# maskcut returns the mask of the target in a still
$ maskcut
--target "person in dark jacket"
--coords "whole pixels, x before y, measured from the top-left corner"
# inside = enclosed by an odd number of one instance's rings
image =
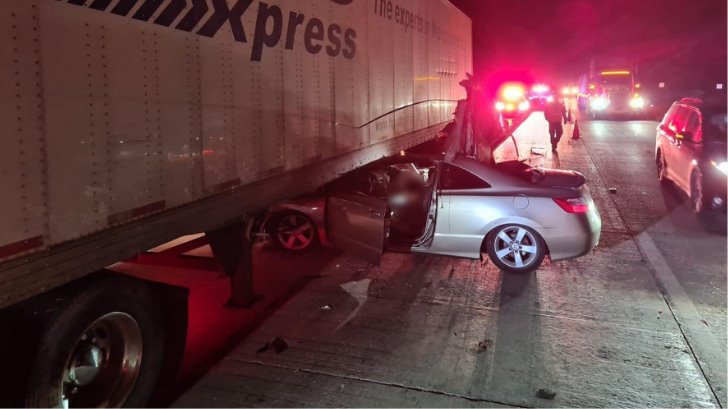
[[[549,124],[549,131],[552,150],[557,151],[557,146],[563,134],[563,128],[562,123],[567,121],[566,109],[564,103],[559,100],[555,100],[546,104],[544,111],[544,115]]]

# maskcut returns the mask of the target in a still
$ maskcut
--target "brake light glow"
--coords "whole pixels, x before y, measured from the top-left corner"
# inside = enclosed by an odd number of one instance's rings
[[[589,209],[589,205],[586,199],[582,197],[576,198],[570,198],[566,199],[554,198],[554,202],[558,205],[565,211],[568,213],[577,214],[586,213]]]
[[[519,104],[518,109],[520,111],[525,111],[529,109],[530,107],[530,105],[528,101],[523,101]]]

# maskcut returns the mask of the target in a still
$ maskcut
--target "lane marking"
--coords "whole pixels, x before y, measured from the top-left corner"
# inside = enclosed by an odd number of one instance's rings
[[[635,243],[654,273],[655,278],[662,291],[663,296],[694,357],[718,403],[721,407],[725,407],[726,377],[727,367],[726,362],[727,356],[702,320],[701,316],[662,255],[653,240],[647,232],[643,232],[635,237]],[[711,379],[717,381],[720,394],[711,383]],[[679,321],[678,316],[683,319]]]
[[[721,408],[725,407],[726,400],[722,399],[726,392],[726,356],[710,332],[701,321],[700,315],[650,236],[645,231],[635,236],[629,226],[614,196],[609,194],[610,199],[618,213],[624,227],[631,237],[642,257],[647,263],[660,292],[671,314],[692,354],[695,361],[716,401]],[[587,152],[603,186],[607,186],[606,182],[596,163],[593,155],[584,138],[580,138],[581,142]],[[688,321],[683,323],[678,317],[678,313]],[[712,385],[715,381],[719,385]]]

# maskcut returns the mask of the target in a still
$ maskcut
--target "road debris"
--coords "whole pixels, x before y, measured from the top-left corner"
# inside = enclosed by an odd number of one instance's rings
[[[256,354],[260,354],[260,353],[264,352],[269,349],[270,345],[269,341],[268,343],[267,341],[262,347],[257,350],[256,349]]]
[[[557,393],[545,388],[543,389],[539,389],[536,394],[537,397],[543,399],[549,400],[553,400]]]
[[[326,304],[324,305],[320,308],[320,309],[324,311],[329,311],[333,308],[330,305]]]
[[[538,155],[544,156],[546,153],[546,149],[542,147],[532,147],[531,149],[531,153]]]
[[[486,340],[478,342],[477,346],[476,351],[479,354],[486,351],[492,346],[493,342],[492,340],[488,339],[486,339]]]
[[[616,194],[617,193],[617,189],[618,188],[613,187],[609,188],[609,192],[613,194]]]
[[[288,345],[282,338],[278,337],[271,342],[271,345],[276,353],[277,354],[278,354],[284,351],[288,348]]]
[[[706,326],[709,326],[707,321],[703,319],[699,320]]]

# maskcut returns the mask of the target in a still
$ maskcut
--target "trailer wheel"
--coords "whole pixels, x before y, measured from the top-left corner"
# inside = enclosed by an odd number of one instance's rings
[[[123,279],[106,281],[80,294],[54,313],[43,334],[32,365],[26,391],[25,404],[29,407],[142,407],[146,405],[155,387],[163,359],[164,347],[164,333],[161,323],[160,313],[149,288],[138,282]]]

